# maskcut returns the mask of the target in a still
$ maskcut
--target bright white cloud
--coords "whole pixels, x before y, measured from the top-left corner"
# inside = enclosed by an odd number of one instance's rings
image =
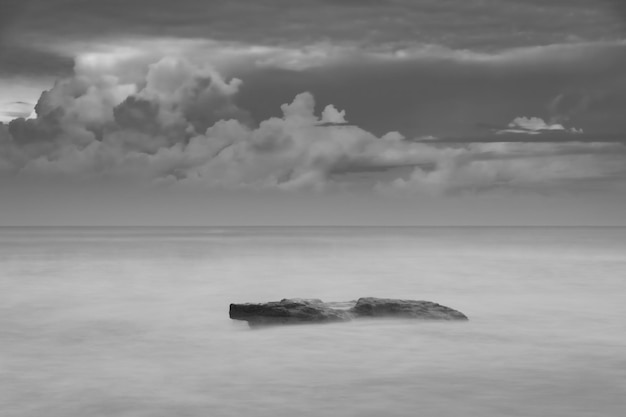
[[[532,135],[536,135],[550,131],[555,132],[564,132],[576,134],[580,134],[583,133],[582,129],[572,128],[567,128],[559,123],[552,123],[554,124],[547,123],[542,119],[538,117],[517,117],[511,122],[509,124],[507,129],[503,129],[497,132],[498,134],[509,133],[519,133]]]
[[[345,117],[346,113],[345,110],[339,111],[332,105],[327,105],[324,109],[322,113],[321,120],[322,123],[342,124],[347,123]]]

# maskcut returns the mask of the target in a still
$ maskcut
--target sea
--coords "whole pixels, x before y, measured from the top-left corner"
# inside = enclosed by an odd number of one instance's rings
[[[0,228],[0,416],[7,417],[240,417],[324,416],[515,417],[622,417],[626,415],[626,228],[472,227],[280,227],[118,228],[16,228]],[[359,320],[347,323],[249,328],[245,322],[229,320],[229,303],[274,301],[294,297],[346,302],[364,296],[429,300],[457,309],[470,317],[468,322],[404,320]]]

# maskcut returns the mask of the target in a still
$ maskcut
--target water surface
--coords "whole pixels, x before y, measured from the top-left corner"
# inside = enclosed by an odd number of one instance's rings
[[[5,417],[166,416],[492,416],[622,416],[626,407],[626,228],[19,228],[2,228],[0,232],[0,413]],[[384,320],[250,330],[245,323],[228,320],[228,305],[232,302],[267,301],[290,297],[320,298],[327,301],[349,300],[369,296],[432,300],[457,309],[471,317],[469,322],[452,323]]]

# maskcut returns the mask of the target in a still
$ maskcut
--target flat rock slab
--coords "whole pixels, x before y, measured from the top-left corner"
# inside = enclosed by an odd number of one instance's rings
[[[322,323],[341,322],[362,318],[388,318],[392,317],[433,320],[468,320],[467,316],[456,310],[433,302],[423,301],[392,299],[385,299],[369,297],[361,298],[356,301],[326,303],[318,299],[284,299],[280,301],[255,304],[230,304],[230,319],[247,321],[250,326],[286,324]]]

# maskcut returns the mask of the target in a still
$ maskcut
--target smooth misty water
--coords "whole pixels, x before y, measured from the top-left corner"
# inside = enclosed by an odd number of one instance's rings
[[[29,416],[188,416],[486,416],[623,416],[626,411],[626,229],[416,228],[57,229],[0,229],[0,416]],[[245,323],[228,320],[229,302],[276,300],[285,297],[314,297],[330,301],[354,299],[361,296],[427,299],[456,308],[470,316],[470,322],[364,321],[340,324],[280,327],[251,331]]]

